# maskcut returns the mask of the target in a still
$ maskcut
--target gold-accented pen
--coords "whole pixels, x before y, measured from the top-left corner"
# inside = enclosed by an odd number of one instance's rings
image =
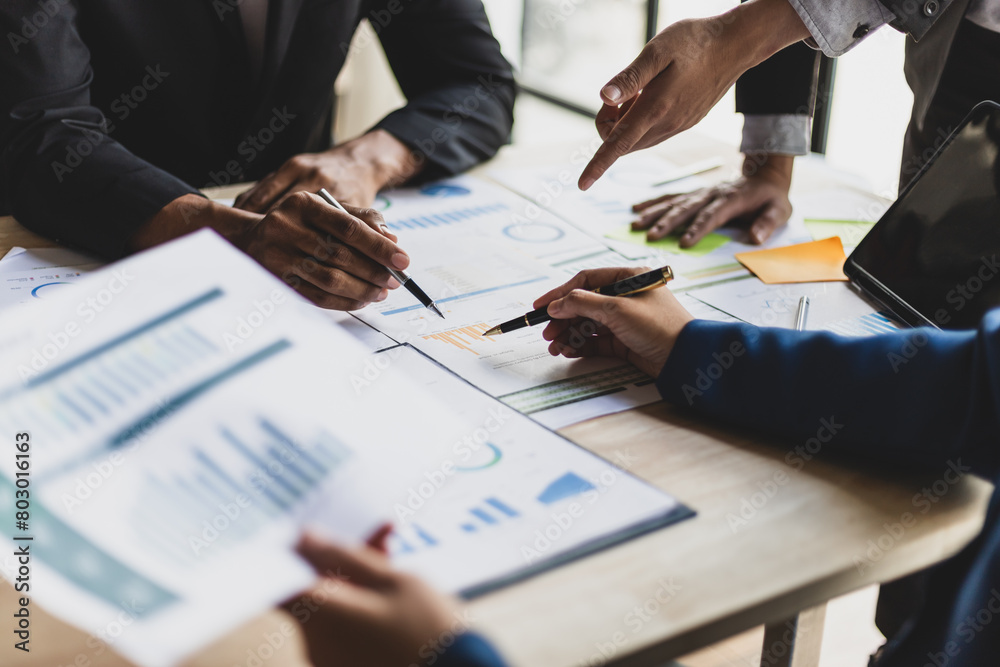
[[[607,296],[628,297],[666,285],[674,276],[670,266],[665,266],[654,270],[618,281],[610,285],[597,288],[591,291]],[[496,326],[484,332],[482,336],[494,336],[543,323],[551,320],[546,306],[532,311],[522,316]]]

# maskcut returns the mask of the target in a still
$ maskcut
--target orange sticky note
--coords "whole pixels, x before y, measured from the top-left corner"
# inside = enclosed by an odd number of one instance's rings
[[[821,240],[777,248],[736,254],[735,258],[767,284],[836,281],[844,281],[848,280],[842,269],[846,260],[841,239],[837,236]]]

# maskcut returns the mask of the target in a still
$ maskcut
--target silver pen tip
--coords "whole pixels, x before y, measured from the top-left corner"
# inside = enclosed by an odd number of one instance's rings
[[[430,309],[443,319],[445,319],[445,316],[443,314],[436,305],[433,302],[427,306]]]

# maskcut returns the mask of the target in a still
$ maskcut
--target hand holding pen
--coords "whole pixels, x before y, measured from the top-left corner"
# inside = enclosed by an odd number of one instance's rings
[[[589,288],[591,292],[602,295],[616,297],[630,297],[655,288],[661,287],[674,278],[672,270],[668,265],[657,269],[637,274],[633,273],[612,283],[594,288]],[[500,324],[484,332],[483,336],[495,336],[550,321],[552,317],[548,311],[548,301],[541,306],[522,316]],[[536,300],[535,306],[542,302],[545,297]],[[577,278],[588,273],[583,271]]]
[[[386,266],[390,274],[426,308],[431,310],[444,320],[444,316],[432,299],[415,283],[405,271]],[[326,202],[335,208],[346,213],[346,209],[323,187],[317,194]],[[383,231],[387,231],[387,227],[383,225]]]
[[[570,358],[601,356],[613,356],[630,362],[651,376],[656,377],[665,363],[681,331],[693,318],[681,305],[669,289],[646,289],[627,298],[609,296],[593,291],[640,275],[648,269],[608,268],[581,272],[565,284],[538,298],[533,305],[537,308],[546,308],[551,320],[542,332],[543,337],[550,342],[549,353]],[[655,276],[650,276],[651,282],[656,282]]]

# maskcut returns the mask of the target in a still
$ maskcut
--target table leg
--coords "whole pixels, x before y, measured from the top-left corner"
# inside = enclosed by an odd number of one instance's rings
[[[766,625],[760,663],[761,667],[818,667],[826,609],[826,603],[804,610],[793,617],[772,623]]]

